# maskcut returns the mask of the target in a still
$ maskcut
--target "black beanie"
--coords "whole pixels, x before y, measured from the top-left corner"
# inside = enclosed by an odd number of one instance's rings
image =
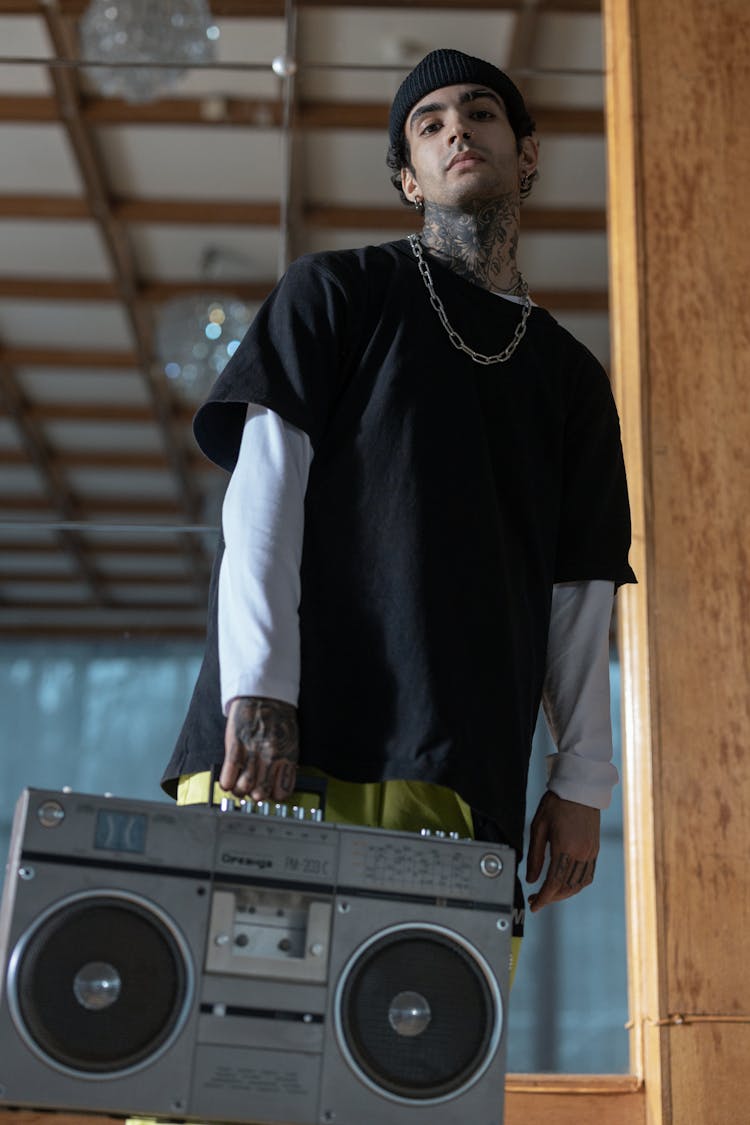
[[[517,140],[534,132],[535,125],[527,110],[521,93],[508,76],[490,63],[452,49],[438,49],[425,56],[403,81],[396,94],[390,110],[389,133],[391,146],[397,147],[401,141],[405,124],[410,110],[426,95],[432,91],[447,86],[472,82],[491,89],[503,99],[509,121]]]

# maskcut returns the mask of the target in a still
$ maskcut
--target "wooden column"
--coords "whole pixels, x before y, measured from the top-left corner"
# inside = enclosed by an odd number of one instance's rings
[[[614,362],[635,516],[634,564],[642,584],[621,597],[626,742],[631,988],[635,1051],[632,1068],[645,1079],[647,1121],[682,1125],[720,1125],[747,1120],[750,1097],[750,974],[747,937],[750,929],[750,456],[750,7],[747,0],[604,0],[607,50]]]

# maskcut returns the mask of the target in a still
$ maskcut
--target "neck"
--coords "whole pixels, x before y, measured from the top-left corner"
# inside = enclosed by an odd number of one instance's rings
[[[426,200],[421,241],[426,248],[462,277],[487,289],[510,293],[518,289],[522,279],[516,263],[516,255],[519,231],[519,202],[517,196],[509,194],[495,199],[476,201],[462,207],[442,205]]]

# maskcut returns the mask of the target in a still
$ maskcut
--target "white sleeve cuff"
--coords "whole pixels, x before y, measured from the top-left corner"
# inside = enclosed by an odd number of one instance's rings
[[[543,698],[544,713],[558,753],[548,757],[548,788],[562,798],[602,809],[609,806],[612,789],[618,780],[618,773],[611,761],[613,751],[610,711],[609,675],[609,632],[614,592],[613,582],[594,580],[554,586]]]

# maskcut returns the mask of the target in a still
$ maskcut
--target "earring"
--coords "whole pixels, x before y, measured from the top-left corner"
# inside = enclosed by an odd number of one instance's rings
[[[424,200],[420,197],[416,197],[413,202],[415,209],[419,214],[424,214]]]
[[[522,192],[528,191],[531,186],[533,177],[527,172],[523,172],[520,179],[520,188]]]

